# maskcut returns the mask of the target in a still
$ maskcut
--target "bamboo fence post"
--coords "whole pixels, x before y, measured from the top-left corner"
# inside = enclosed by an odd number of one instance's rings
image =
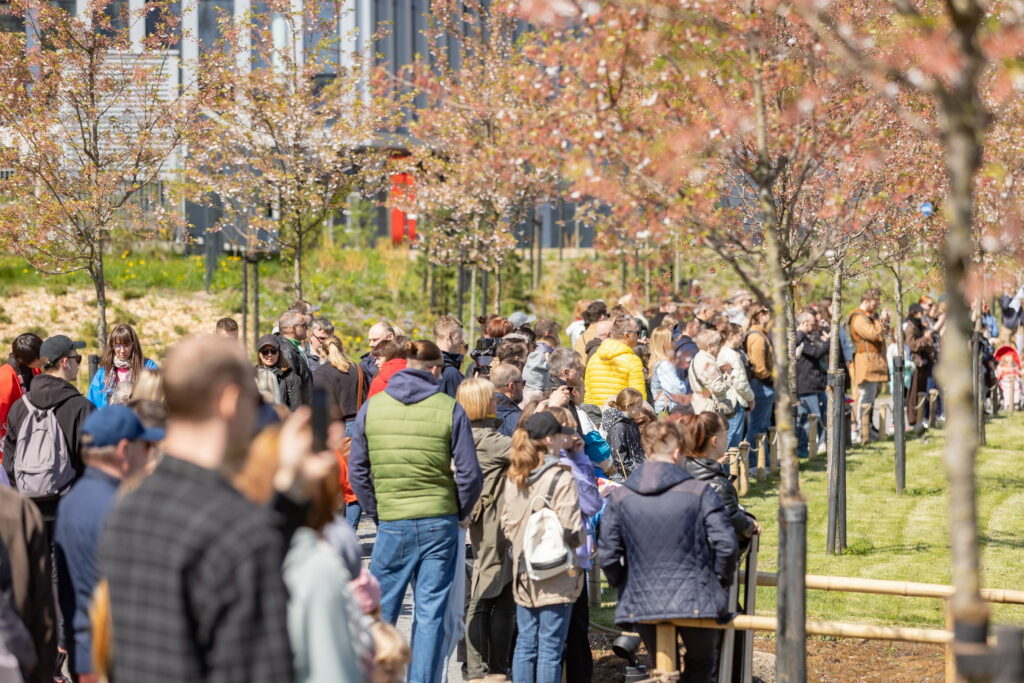
[[[880,426],[880,440],[884,441],[887,439],[889,419],[890,417],[890,406],[887,404],[882,404],[879,412]]]
[[[737,490],[739,496],[746,496],[749,492],[749,444],[745,441],[740,443],[738,450],[739,476]]]
[[[767,434],[759,434],[758,439],[757,466],[756,477],[759,482],[765,481],[767,477],[766,465],[767,453]]]
[[[808,459],[815,458],[818,454],[818,416],[813,414],[808,416],[807,432],[808,436]]]
[[[676,626],[670,623],[658,623],[656,629],[656,644],[657,650],[655,658],[655,673],[669,674],[678,670],[677,656],[678,656],[676,633]]]
[[[769,428],[769,437],[767,441],[769,445],[769,455],[766,455],[769,465],[769,470],[771,474],[776,474],[779,470],[778,447],[778,436],[774,428]]]
[[[937,422],[937,415],[938,389],[933,389],[929,391],[928,398],[929,411],[928,424],[929,428],[934,428]]]
[[[590,606],[595,607],[600,607],[602,601],[601,580],[601,571],[598,556],[598,552],[595,548],[591,561],[591,568],[588,573],[588,598]]]

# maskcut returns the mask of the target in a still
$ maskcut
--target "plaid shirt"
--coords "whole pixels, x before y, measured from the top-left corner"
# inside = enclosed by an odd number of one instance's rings
[[[266,512],[251,505],[220,474],[166,455],[153,474],[111,511],[100,542],[100,562],[110,587],[114,642],[114,677],[119,683],[184,682],[232,683],[285,682],[292,680],[292,658],[286,623],[287,598],[281,565],[283,555],[281,535]]]

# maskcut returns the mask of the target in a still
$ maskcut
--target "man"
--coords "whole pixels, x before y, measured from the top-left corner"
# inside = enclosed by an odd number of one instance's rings
[[[192,337],[169,350],[163,373],[168,416],[163,458],[152,474],[110,512],[99,542],[100,571],[110,584],[114,668],[118,680],[135,681],[245,683],[291,681],[293,674],[287,627],[287,596],[282,576],[283,550],[288,541],[264,510],[258,509],[237,492],[226,477],[241,466],[257,421],[258,399],[251,368],[239,345],[212,337]],[[302,478],[312,436],[301,428],[308,419],[308,409],[303,408],[282,426],[280,463],[272,484],[278,493],[296,496],[312,483]],[[296,521],[282,518],[282,527]]]
[[[754,302],[752,295],[748,292],[744,290],[737,290],[729,300],[730,306],[725,309],[724,313],[729,322],[743,327],[747,325],[749,312]]]
[[[307,358],[311,373],[315,373],[318,368],[324,363],[327,356],[326,344],[335,335],[335,327],[330,321],[324,318],[314,318],[310,326],[310,334],[308,340]]]
[[[463,409],[449,396],[440,391],[438,380],[443,362],[441,350],[430,341],[413,342],[406,368],[393,375],[386,389],[369,399],[358,413],[353,430],[349,462],[349,481],[365,513],[379,521],[377,541],[373,548],[371,571],[381,584],[381,617],[392,625],[397,621],[408,585],[414,583],[413,652],[407,680],[411,683],[431,683],[441,679],[447,603],[456,568],[459,522],[465,522],[481,492],[482,478],[469,421]]]
[[[27,629],[33,643],[36,662],[34,669],[22,672],[26,683],[53,683],[57,656],[58,638],[52,576],[50,545],[44,522],[36,505],[10,487],[0,485],[0,540],[9,556],[14,609]]]
[[[395,339],[396,335],[395,328],[388,323],[381,321],[371,326],[368,331],[367,336],[368,344],[370,350],[362,355],[360,359],[360,365],[363,369],[364,379],[367,389],[373,377],[375,377],[378,371],[378,367],[374,357],[372,354],[377,345],[384,341]]]
[[[83,423],[85,472],[66,496],[60,501],[54,537],[55,553],[59,579],[58,586],[59,605],[62,615],[69,670],[77,683],[99,683],[99,676],[92,673],[92,643],[89,610],[93,592],[100,578],[97,550],[104,522],[117,497],[117,490],[122,480],[146,466],[150,445],[163,439],[163,430],[145,428],[132,410],[124,405],[111,405],[93,412]]]
[[[889,380],[888,367],[885,352],[885,338],[889,325],[888,312],[884,312],[881,318],[875,315],[881,299],[881,291],[876,288],[869,288],[862,294],[860,307],[852,312],[848,320],[850,334],[854,347],[854,353],[851,368],[851,379],[855,392],[855,409],[854,414],[859,423],[859,443],[868,443],[871,439],[870,429],[873,404],[878,394],[879,384]]]
[[[525,383],[518,368],[510,363],[503,363],[495,366],[488,377],[495,389],[496,415],[501,424],[497,431],[511,438],[522,412],[519,406],[523,398],[523,388]]]
[[[829,351],[829,336],[821,333],[817,319],[813,313],[806,311],[798,315],[796,336],[797,354],[796,366],[798,405],[798,456],[805,458],[810,456],[810,449],[807,428],[808,421],[812,415],[817,418],[819,425],[824,425],[825,408],[827,397],[825,393],[826,385],[827,359]],[[819,429],[814,449],[815,453],[825,440],[825,430]]]
[[[583,314],[583,320],[586,327],[575,343],[573,349],[582,357],[586,357],[586,345],[595,337],[596,331],[592,328],[595,324],[608,317],[607,306],[605,302],[600,300],[592,301]]]
[[[78,351],[86,346],[83,341],[74,341],[62,334],[46,339],[40,346],[40,357],[44,363],[42,373],[33,379],[28,393],[9,410],[3,465],[12,484],[36,503],[51,534],[60,496],[67,492],[84,469],[82,458],[82,424],[95,407],[72,385],[77,379],[82,358]],[[52,414],[57,425],[50,432],[48,418]],[[36,474],[41,466],[48,469],[46,477]],[[47,458],[49,462],[34,462],[41,457]],[[18,451],[20,441],[22,453]]]
[[[451,315],[445,315],[438,319],[434,326],[434,333],[435,343],[442,352],[444,362],[439,384],[442,392],[454,398],[459,385],[464,378],[460,370],[466,351],[465,334],[461,321]]]
[[[587,364],[585,375],[585,403],[602,406],[611,398],[615,397],[621,390],[630,387],[637,390],[646,400],[646,384],[641,360],[633,350],[639,341],[640,327],[636,319],[629,315],[621,315],[613,321],[610,338],[603,341]]]
[[[296,311],[290,310],[281,315],[278,323],[279,331],[276,336],[278,337],[281,356],[299,378],[300,386],[300,397],[302,405],[311,405],[313,381],[308,361],[302,347],[303,342],[308,338],[308,324],[303,313]]]
[[[42,342],[41,338],[31,332],[17,336],[12,345],[12,352],[7,361],[0,369],[0,455],[2,455],[7,426],[7,420],[10,409],[30,388],[32,378],[39,372],[43,362],[39,357],[39,352]]]
[[[588,363],[595,352],[605,340],[611,336],[613,322],[610,320],[601,320],[593,326],[594,337],[585,346],[585,352],[584,356]]]
[[[763,305],[750,312],[751,326],[745,338],[745,350],[750,363],[752,377],[750,384],[754,397],[754,402],[748,417],[747,441],[750,445],[750,455],[752,465],[756,463],[756,454],[759,436],[766,435],[771,424],[771,419],[774,408],[775,396],[773,374],[774,361],[771,334],[772,315],[770,310]],[[768,453],[772,452],[769,443]]]
[[[217,320],[215,331],[216,336],[226,338],[237,341],[239,337],[239,327],[237,322],[233,318],[225,317]]]

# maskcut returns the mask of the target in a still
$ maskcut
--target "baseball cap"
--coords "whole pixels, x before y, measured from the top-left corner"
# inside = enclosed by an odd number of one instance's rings
[[[271,334],[261,336],[257,342],[256,349],[259,350],[267,346],[272,347],[276,349],[280,349],[280,342],[277,336]]]
[[[521,311],[516,311],[509,315],[507,319],[514,329],[533,322],[537,320],[537,316],[528,314]]]
[[[45,358],[47,363],[52,363],[70,354],[72,350],[81,349],[85,348],[86,344],[84,341],[75,341],[65,335],[57,335],[47,338],[41,345],[39,354],[41,358]]]
[[[529,417],[526,421],[523,426],[531,438],[536,439],[542,439],[558,433],[567,434],[573,434],[576,432],[572,428],[563,426],[558,421],[553,414],[546,412],[539,412]]]
[[[91,445],[97,447],[116,445],[120,440],[157,442],[164,438],[164,430],[157,428],[146,428],[136,414],[129,407],[122,405],[108,405],[95,411],[88,416],[82,426],[83,433],[91,437]]]

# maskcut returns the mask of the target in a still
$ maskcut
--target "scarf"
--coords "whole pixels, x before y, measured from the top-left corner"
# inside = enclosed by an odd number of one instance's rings
[[[115,368],[123,370],[126,369],[130,369],[132,365],[132,358],[122,360],[116,356],[113,359],[113,364]]]

